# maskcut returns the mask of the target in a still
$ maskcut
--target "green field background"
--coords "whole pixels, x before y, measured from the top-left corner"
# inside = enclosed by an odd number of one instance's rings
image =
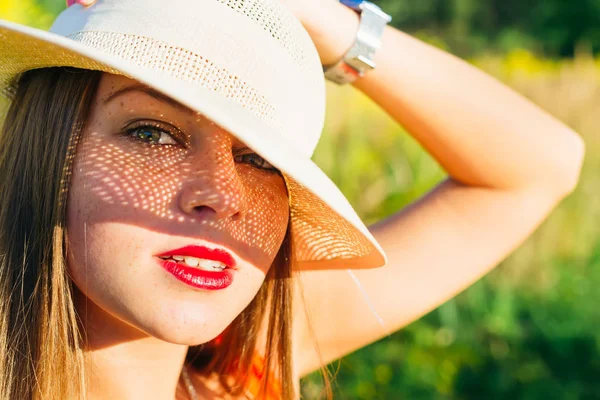
[[[600,399],[600,176],[600,60],[594,56],[598,27],[580,28],[583,23],[594,24],[593,17],[560,29],[551,24],[548,35],[518,28],[524,23],[517,19],[530,10],[521,2],[522,12],[502,25],[481,26],[474,18],[487,10],[481,5],[496,3],[490,0],[476,2],[453,0],[449,16],[435,24],[442,3],[431,0],[399,1],[382,1],[399,14],[395,21],[406,20],[415,35],[461,55],[526,96],[579,132],[587,142],[587,154],[581,182],[576,192],[566,199],[532,237],[494,271],[460,295],[404,329],[333,364],[330,368],[335,375],[335,399]],[[367,98],[353,88],[328,84],[328,110],[325,133],[313,158],[339,186],[366,222],[374,222],[393,213],[425,193],[444,178],[444,171],[407,133]],[[46,29],[65,3],[57,0],[0,0],[0,17]],[[323,384],[316,374],[303,381],[303,394],[306,399],[319,399]],[[531,1],[541,16],[557,10],[557,1]],[[600,1],[580,0],[593,10],[600,12]],[[572,32],[575,27],[586,34]]]

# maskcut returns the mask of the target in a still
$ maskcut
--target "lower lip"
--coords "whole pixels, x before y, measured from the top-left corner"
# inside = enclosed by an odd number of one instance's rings
[[[180,281],[195,288],[206,290],[219,290],[227,288],[233,281],[233,273],[229,268],[222,271],[208,271],[197,268],[187,266],[182,263],[179,263],[173,260],[166,260],[160,259],[159,261],[162,267]]]

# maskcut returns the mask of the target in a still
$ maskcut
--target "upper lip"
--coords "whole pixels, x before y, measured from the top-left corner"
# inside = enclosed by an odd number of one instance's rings
[[[168,251],[157,255],[157,257],[182,256],[186,256],[217,261],[223,263],[228,267],[233,268],[236,266],[236,260],[230,253],[223,249],[219,248],[211,248],[199,245],[189,245],[178,249]]]

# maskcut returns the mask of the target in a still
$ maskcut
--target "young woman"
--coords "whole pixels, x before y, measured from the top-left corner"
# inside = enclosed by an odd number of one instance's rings
[[[585,147],[576,133],[523,98],[461,60],[388,26],[375,59],[377,67],[353,83],[403,125],[444,167],[450,176],[422,199],[367,230],[333,186],[309,160],[323,123],[323,66],[335,63],[353,43],[360,16],[333,0],[182,1],[100,0],[67,8],[49,33],[0,21],[0,85],[9,103],[0,137],[0,398],[5,399],[140,399],[297,398],[300,377],[415,320],[473,283],[517,247],[576,185]],[[386,326],[384,330],[344,269],[351,267]]]

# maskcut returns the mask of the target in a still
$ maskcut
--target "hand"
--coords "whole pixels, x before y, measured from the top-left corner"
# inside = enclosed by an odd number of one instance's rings
[[[280,0],[284,5],[290,9],[295,16],[300,20],[303,25],[307,24],[310,25],[312,20],[319,16],[319,13],[327,13],[328,10],[342,6],[338,0]]]
[[[89,6],[93,4],[96,0],[66,0],[67,7],[69,7],[75,4],[80,4],[83,6]]]
[[[323,65],[329,65],[338,61],[352,45],[355,39],[360,19],[357,13],[339,2],[338,0],[280,0],[283,4],[289,8],[292,12],[300,21],[309,34],[314,43]]]

